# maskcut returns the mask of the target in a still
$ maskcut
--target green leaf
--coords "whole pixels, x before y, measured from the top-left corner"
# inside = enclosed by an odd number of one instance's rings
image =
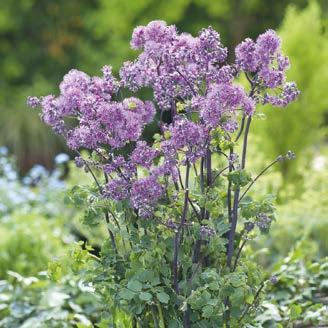
[[[229,277],[229,281],[232,286],[236,288],[239,287],[243,286],[245,283],[244,279],[241,278],[244,278],[237,273],[231,273]]]
[[[302,313],[302,309],[300,305],[296,304],[292,304],[294,305],[291,305],[290,310],[290,318],[291,320],[295,320],[299,318],[300,314]]]
[[[209,286],[210,290],[215,291],[220,289],[220,285],[218,281],[214,281],[210,283]]]
[[[249,173],[244,170],[238,170],[228,173],[228,180],[236,187],[242,187],[246,185],[252,180],[249,174]]]
[[[140,300],[146,301],[150,301],[152,298],[152,294],[151,294],[147,292],[141,292],[139,295]]]
[[[167,303],[169,302],[170,298],[170,296],[164,292],[161,292],[156,294],[158,300],[162,303],[168,304]]]
[[[203,317],[208,318],[209,318],[213,315],[214,309],[212,306],[208,305],[207,304],[204,308],[203,306],[202,313]]]
[[[251,304],[252,304],[252,303],[254,300],[254,295],[253,294],[249,294],[246,298],[246,303]]]
[[[119,294],[119,297],[122,299],[129,300],[133,299],[136,294],[132,291],[128,289],[126,289],[122,290]]]
[[[57,261],[53,261],[48,263],[48,275],[51,281],[57,282],[61,279],[62,275],[63,272],[61,263]]]
[[[138,292],[142,290],[142,284],[137,280],[130,280],[127,285],[127,288],[135,292]]]

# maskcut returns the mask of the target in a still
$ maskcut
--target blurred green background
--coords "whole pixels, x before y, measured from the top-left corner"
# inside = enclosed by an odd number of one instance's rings
[[[81,323],[78,327],[88,327],[99,318],[101,306],[88,291],[79,286],[76,277],[64,276],[60,284],[52,284],[44,275],[49,260],[65,252],[73,240],[86,240],[98,250],[104,238],[103,227],[89,230],[81,224],[82,210],[69,208],[65,203],[62,191],[67,187],[88,180],[82,173],[58,157],[56,169],[50,173],[40,166],[29,169],[38,163],[52,170],[55,153],[68,152],[61,139],[56,137],[40,120],[37,111],[26,108],[26,98],[29,94],[38,96],[58,92],[58,84],[69,69],[76,68],[92,75],[100,74],[100,67],[111,63],[116,74],[122,62],[137,55],[128,46],[134,26],[156,19],[166,20],[170,24],[176,24],[179,30],[195,34],[203,27],[210,25],[220,32],[223,42],[231,49],[246,37],[255,37],[269,28],[276,29],[283,40],[284,52],[289,55],[292,66],[288,73],[288,80],[295,80],[301,92],[299,99],[284,109],[276,109],[266,106],[260,109],[263,114],[255,120],[250,138],[249,157],[251,161],[250,169],[254,176],[280,154],[292,149],[296,154],[296,160],[281,163],[258,183],[253,192],[278,194],[277,221],[273,226],[271,234],[253,242],[248,251],[266,268],[285,271],[283,265],[288,263],[289,267],[285,284],[268,294],[268,298],[279,295],[280,299],[277,310],[283,319],[285,304],[294,302],[294,298],[308,300],[309,294],[316,293],[328,299],[328,280],[322,278],[321,269],[314,273],[313,262],[327,269],[328,236],[328,151],[327,140],[328,106],[328,0],[283,0],[70,0],[0,0],[0,243],[0,320],[0,327],[28,327],[52,327],[47,320],[59,320],[58,327],[76,327],[74,320]],[[310,310],[304,310],[304,316],[321,318],[321,307],[310,302]],[[53,314],[54,308],[61,315],[60,319]],[[269,315],[262,320],[272,320]],[[34,276],[35,280],[23,276]],[[235,55],[230,51],[231,60]]]

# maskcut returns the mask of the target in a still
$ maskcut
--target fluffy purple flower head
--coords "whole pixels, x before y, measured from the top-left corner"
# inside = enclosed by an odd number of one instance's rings
[[[136,165],[140,165],[149,169],[152,165],[153,164],[153,160],[159,155],[159,151],[156,150],[148,146],[146,142],[144,141],[138,141],[136,145],[136,147],[133,151],[130,158],[132,162]]]
[[[134,91],[142,87],[151,87],[154,91],[154,99],[161,108],[166,109],[171,109],[173,98],[191,98],[202,86],[204,81],[226,81],[232,78],[231,70],[227,66],[223,69],[219,66],[227,59],[227,49],[222,45],[219,34],[210,27],[201,31],[198,36],[194,38],[190,35],[185,33],[177,34],[175,26],[167,26],[162,22],[155,21],[144,27],[139,27],[135,29],[132,38],[132,47],[144,50],[135,62],[126,62],[120,72],[123,85]]]
[[[192,104],[200,109],[200,114],[205,124],[211,128],[220,127],[229,132],[235,131],[238,126],[235,122],[236,112],[239,109],[243,109],[246,115],[251,115],[255,108],[255,104],[254,100],[247,96],[244,89],[241,86],[230,83],[224,83],[222,84],[212,84],[209,89],[207,96],[196,99]]]
[[[179,165],[193,164],[206,155],[214,135],[210,132],[214,129],[224,130],[224,138],[231,140],[238,127],[239,117],[253,115],[256,104],[261,101],[277,106],[285,106],[296,99],[299,93],[295,83],[286,81],[285,73],[289,66],[289,59],[282,54],[280,47],[281,42],[275,31],[269,30],[258,37],[256,41],[247,39],[235,48],[236,62],[230,66],[227,62],[227,48],[222,45],[220,35],[211,27],[202,29],[196,37],[186,33],[178,33],[175,25],[169,26],[164,21],[154,21],[145,26],[139,26],[132,33],[131,48],[141,50],[135,61],[124,63],[120,71],[120,80],[115,79],[110,66],[102,67],[102,76],[92,77],[83,72],[73,69],[65,75],[59,87],[59,96],[29,97],[27,103],[32,107],[42,106],[41,116],[43,121],[65,137],[68,147],[78,152],[83,149],[88,149],[90,154],[99,154],[85,159],[77,156],[75,164],[88,170],[91,166],[103,171],[108,181],[100,188],[103,196],[117,201],[128,200],[133,208],[137,210],[140,216],[149,217],[161,199],[172,194],[170,184],[179,182]],[[159,124],[161,136],[155,139],[156,144],[152,146],[143,141],[143,133],[146,125],[154,121],[156,110],[156,105],[161,111]],[[134,92],[144,87],[151,88],[154,101],[143,101],[135,97],[120,98],[126,88]],[[250,84],[248,88],[235,84],[233,79],[244,70]],[[266,226],[268,219],[264,216],[257,218],[261,229]],[[213,233],[206,227],[202,227],[201,234],[208,237]],[[236,169],[240,164],[232,156],[227,159]],[[170,118],[172,123],[166,125],[162,118]],[[164,110],[170,111],[167,116]]]
[[[161,44],[163,44],[167,42],[171,42],[176,36],[176,30],[175,26],[167,26],[166,22],[162,21],[152,21],[146,26],[139,26],[135,28],[132,35],[131,46],[134,49],[140,49],[144,47],[150,42]]]
[[[129,198],[129,183],[123,179],[112,179],[106,184],[104,192],[104,196],[107,198],[113,199],[119,201],[124,200]]]
[[[134,49],[141,49],[144,45],[146,41],[145,40],[145,27],[143,26],[138,26],[133,30],[132,37],[130,44],[133,50]]]
[[[266,103],[270,103],[271,105],[279,107],[283,107],[287,106],[290,102],[292,102],[296,100],[300,93],[300,91],[298,90],[295,82],[286,82],[280,95],[276,96],[277,95],[272,95],[266,94],[264,97],[264,104]]]
[[[289,83],[285,84],[286,76],[286,71],[289,67],[289,61],[288,57],[282,54],[280,46],[282,42],[274,30],[268,30],[257,38],[256,42],[248,38],[237,46],[235,51],[236,57],[236,67],[240,70],[253,73],[256,83],[260,83],[264,88],[275,89],[281,87],[285,90],[280,96],[276,96],[264,95],[264,103],[270,103],[276,106],[285,106],[290,102],[296,99],[298,92],[295,85],[288,87]]]
[[[161,197],[163,193],[164,189],[162,185],[158,182],[156,177],[152,176],[147,177],[139,179],[132,184],[131,193],[131,199],[130,197],[131,205],[135,208],[141,210],[144,216],[148,216],[151,212],[153,207]]]
[[[137,61],[133,62],[129,61],[126,61],[121,68],[119,74],[120,74],[121,82],[122,87],[128,87],[131,91],[135,92],[140,88],[143,86],[148,85],[148,80],[149,76],[146,75],[146,72],[142,64]]]
[[[242,70],[252,72],[256,72],[256,71],[258,67],[258,61],[256,56],[255,55],[256,44],[255,43],[252,39],[248,38],[238,45],[237,46],[235,50],[236,62],[237,67]]]
[[[267,64],[265,65],[269,65],[271,61],[273,56],[280,50],[280,47],[281,41],[276,32],[272,30],[269,30],[259,36],[256,41],[256,54],[258,59],[262,65]]]
[[[144,102],[136,98],[128,98],[121,102],[112,101],[112,97],[118,90],[119,84],[113,76],[110,66],[103,66],[103,77],[90,77],[86,74],[76,70],[72,70],[65,75],[60,87],[60,97],[48,96],[41,98],[42,118],[45,123],[53,127],[56,131],[65,135],[68,146],[72,149],[77,150],[81,148],[94,149],[101,146],[108,145],[113,148],[118,148],[123,147],[131,141],[137,141],[141,135],[144,127],[147,123],[151,122],[155,114],[155,109],[152,102],[148,101]],[[75,127],[65,124],[66,117],[74,117],[77,123]],[[35,106],[38,102],[34,98],[33,102],[30,100],[31,105]]]
[[[161,143],[161,147],[165,157],[169,160],[176,157],[176,156],[180,150],[184,155],[184,158],[182,159],[182,163],[185,163],[187,159],[189,162],[193,163],[200,157],[204,156],[206,149],[206,142],[208,138],[208,131],[206,127],[200,124],[195,123],[186,119],[179,119],[174,122],[174,124],[170,125],[167,131],[170,136],[169,140],[166,140]]]
[[[77,156],[76,158],[75,156],[75,163],[76,167],[81,168],[85,165],[85,161],[81,156]]]
[[[205,28],[200,32],[196,42],[196,50],[195,52],[198,57],[195,62],[202,62],[203,64],[207,63],[212,64],[216,64],[225,62],[227,55],[227,48],[222,45],[221,40],[219,33],[215,31],[212,27],[207,27],[209,28]]]
[[[239,69],[249,72],[257,73],[259,78],[261,79],[265,87],[271,88],[275,88],[281,85],[285,79],[285,72],[289,65],[288,57],[282,55],[280,47],[281,41],[276,32],[272,30],[268,30],[257,38],[256,43],[252,40],[248,38],[237,46],[235,51],[236,57],[236,64]]]
[[[110,174],[113,172],[114,172],[121,167],[126,164],[126,162],[123,156],[119,155],[112,158],[110,163],[103,165],[103,169],[106,174]]]
[[[150,123],[153,119],[156,112],[153,102],[149,101],[144,102],[137,98],[133,97],[129,98],[127,98],[123,100],[123,104],[124,108],[127,112],[131,112],[136,114],[141,122],[145,125],[145,124]]]
[[[41,118],[45,123],[51,126],[56,133],[62,133],[64,130],[64,122],[57,108],[55,96],[51,95],[47,95],[49,96],[42,97],[40,102],[41,108],[42,106]]]
[[[40,99],[34,96],[29,96],[27,99],[27,105],[32,108],[37,108],[40,104]]]

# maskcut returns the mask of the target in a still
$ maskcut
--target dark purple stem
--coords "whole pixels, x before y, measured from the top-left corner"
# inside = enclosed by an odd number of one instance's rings
[[[234,196],[232,212],[231,228],[230,228],[228,245],[227,260],[227,265],[230,269],[231,271],[232,260],[234,249],[234,242],[238,217],[238,212],[239,198],[240,188],[237,188],[235,192],[234,191]],[[251,122],[252,119],[250,115],[247,120],[244,136],[242,154],[241,169],[245,169],[246,159],[247,149],[248,135]]]
[[[238,261],[242,251],[247,241],[247,238],[245,238],[242,243],[239,249],[235,259],[233,267],[233,271],[235,271],[237,266]]]
[[[178,259],[181,234],[186,221],[187,213],[188,209],[189,189],[189,180],[190,168],[190,164],[191,163],[187,162],[186,171],[185,183],[184,194],[185,192],[184,198],[184,202],[183,211],[182,215],[181,222],[176,233],[174,241],[174,246],[173,267],[173,287],[176,293],[179,294],[178,277]]]

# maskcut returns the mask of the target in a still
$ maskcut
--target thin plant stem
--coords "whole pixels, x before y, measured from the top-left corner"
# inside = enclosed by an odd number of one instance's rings
[[[246,164],[247,145],[248,141],[248,137],[250,126],[252,119],[252,118],[250,115],[247,120],[246,127],[245,126],[245,131],[243,143],[242,158],[241,164],[241,168],[244,169]]]
[[[229,233],[228,249],[227,254],[227,266],[231,269],[233,253],[234,253],[234,242],[237,224],[238,218],[238,212],[239,198],[240,188],[237,188],[234,193],[234,196],[232,212],[231,227]],[[252,119],[250,115],[247,120],[247,121],[244,134],[243,144],[242,155],[241,165],[241,169],[244,169],[246,164],[247,145],[250,126]]]
[[[192,208],[199,222],[200,220],[201,222],[201,217],[196,208],[195,207],[195,206],[190,198],[191,197],[188,197],[188,201]]]
[[[248,186],[239,199],[239,202],[243,199],[249,190],[262,175],[270,168],[275,164],[278,162],[279,162],[279,158],[278,158],[272,162],[259,173],[252,181]]]
[[[200,183],[201,193],[204,194],[204,157],[201,158],[200,167]],[[203,221],[204,218],[205,210],[203,206],[201,209],[201,217]]]
[[[252,303],[251,304],[247,304],[245,309],[238,321],[239,322],[241,322],[245,316],[246,316],[249,311],[254,305],[259,297],[260,294],[262,290],[265,286],[265,282],[263,280],[262,282],[254,297],[254,299]]]
[[[205,163],[206,165],[206,183],[207,187],[211,187],[212,183],[213,183],[212,170],[212,155],[211,151],[208,146],[206,153]],[[194,246],[193,257],[193,263],[197,263],[199,260],[201,244],[201,240],[197,239],[196,242]],[[203,194],[204,192],[204,158],[202,158],[201,163],[201,190]],[[209,219],[209,217],[210,213],[204,209],[206,208],[202,206],[201,211],[201,221],[205,219]]]
[[[118,254],[117,246],[116,245],[115,238],[113,233],[109,228],[107,225],[107,229],[110,236],[111,242],[112,247],[116,254]],[[94,180],[97,185],[100,192],[100,193],[102,192],[102,188],[98,180],[95,175],[91,169],[91,168],[86,162],[86,165]],[[107,211],[105,211],[105,220],[108,225],[110,221],[109,219],[109,216]]]
[[[183,211],[182,215],[181,222],[176,233],[174,241],[174,246],[173,267],[173,287],[176,293],[179,294],[178,277],[178,264],[179,248],[180,244],[181,236],[186,220],[188,208],[189,188],[190,163],[188,162],[187,161],[186,170],[185,185],[184,194],[184,200]]]
[[[183,324],[184,328],[191,328],[190,315],[190,307],[191,306],[187,305],[187,309],[184,313],[183,320]]]
[[[179,169],[177,165],[176,169],[177,168],[179,180],[180,185],[183,190],[184,188],[184,186],[182,180],[180,169]]]
[[[161,328],[165,328],[165,321],[163,313],[161,304],[158,302],[156,302],[156,305],[158,310],[160,322],[160,326]]]
[[[207,184],[209,186],[211,186],[212,182],[212,155],[211,151],[208,146],[206,156],[206,166]]]
[[[206,183],[207,187],[210,187],[212,184],[212,154],[210,149],[208,145],[208,147],[206,153]],[[210,212],[206,211],[205,216],[206,219],[209,219]]]
[[[109,228],[108,226],[107,228],[108,232],[110,236],[112,247],[114,249],[115,253],[119,254],[118,253],[118,251],[116,245],[115,238],[113,233]],[[105,211],[105,219],[107,224],[109,224],[110,220],[109,221],[109,216],[107,211]]]
[[[155,310],[153,306],[151,306],[151,312],[154,324],[154,328],[160,328],[159,325],[156,314]]]
[[[230,223],[232,219],[232,210],[231,201],[232,199],[231,194],[231,190],[232,184],[230,180],[228,183],[228,186],[227,198],[228,212],[228,218]]]
[[[227,265],[231,270],[232,258],[234,250],[234,241],[236,229],[238,218],[238,207],[239,191],[240,193],[239,187],[234,193],[234,198],[233,202],[232,215],[231,226],[229,234],[228,248],[227,261]]]
[[[246,115],[244,113],[242,118],[241,125],[241,126],[238,134],[235,139],[235,142],[237,142],[242,134],[242,133],[244,129]]]
[[[242,243],[239,249],[235,259],[233,267],[233,271],[235,271],[237,266],[238,261],[240,257],[242,251],[247,241],[247,238],[245,238]]]
[[[197,168],[194,162],[193,166],[196,178],[197,176],[198,178],[198,173]]]
[[[230,167],[228,166],[226,166],[226,167],[219,171],[214,177],[212,181],[211,185],[213,185],[216,179],[225,171]]]
[[[230,180],[229,180],[228,185],[227,198],[228,214],[229,224],[232,220],[232,188],[232,184]],[[233,171],[234,167],[230,160],[229,163],[229,173]],[[233,153],[233,147],[231,147],[230,150],[230,158]],[[229,158],[228,159],[229,161]]]

